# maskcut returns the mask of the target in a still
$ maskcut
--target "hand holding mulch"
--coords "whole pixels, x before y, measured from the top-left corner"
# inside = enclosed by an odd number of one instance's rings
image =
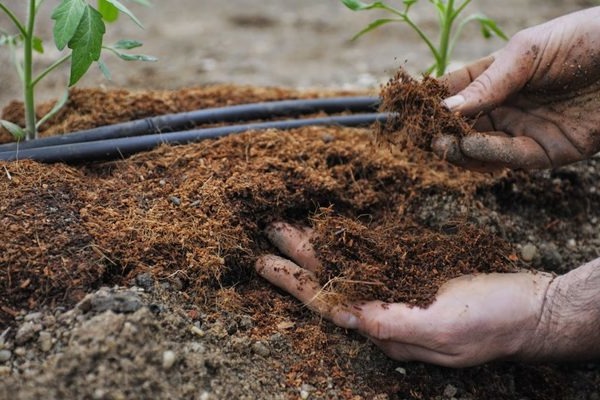
[[[474,119],[473,128],[479,133],[461,137],[446,135],[438,137],[432,147],[438,155],[446,154],[449,161],[469,168],[485,166],[489,168],[505,167],[525,170],[557,167],[585,159],[600,151],[600,112],[600,47],[597,39],[600,35],[600,6],[570,14],[520,32],[513,37],[503,49],[462,69],[449,74],[441,79],[452,96],[444,101],[452,111]]]
[[[438,155],[457,165],[476,170],[492,170],[504,167],[527,170],[557,167],[585,159],[600,151],[600,112],[600,50],[597,39],[600,35],[600,6],[567,15],[520,32],[513,37],[504,48],[492,55],[445,76],[438,82],[428,76],[419,84],[402,70],[383,90],[382,110],[398,113],[380,128],[379,139],[399,145],[405,145],[407,141],[427,151],[432,150]],[[454,114],[437,103],[447,96],[445,104]],[[471,119],[466,121],[461,115]]]
[[[370,301],[339,302],[335,293],[327,292],[319,282],[318,276],[321,265],[311,244],[312,229],[296,228],[287,224],[279,223],[269,227],[267,234],[275,246],[291,260],[272,255],[263,256],[256,263],[257,272],[272,283],[288,292],[325,318],[346,329],[355,329],[367,337],[393,359],[405,361],[415,360],[453,367],[469,366],[500,358],[531,359],[537,357],[544,342],[537,327],[546,292],[552,281],[549,274],[524,272],[508,274],[491,274],[467,275],[450,280],[441,287],[434,302],[427,308],[412,307],[402,303],[385,303],[376,300]]]

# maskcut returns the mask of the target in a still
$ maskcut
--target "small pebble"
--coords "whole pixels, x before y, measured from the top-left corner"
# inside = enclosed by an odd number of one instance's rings
[[[402,375],[406,375],[407,373],[406,369],[401,367],[399,367],[395,369],[395,371]]]
[[[17,330],[15,337],[15,344],[19,345],[23,344],[31,340],[42,328],[40,324],[35,324],[31,322],[26,322]]]
[[[534,244],[529,243],[522,247],[521,252],[521,258],[526,262],[531,262],[535,257],[537,253],[537,248]]]
[[[577,243],[575,239],[572,238],[568,240],[566,245],[567,245],[568,248],[572,249],[572,250],[577,248]]]
[[[160,187],[161,186],[165,186],[166,185],[166,181],[163,179],[162,178],[159,182]]]
[[[0,366],[0,376],[6,376],[10,375],[11,371],[11,368],[7,366]]]
[[[39,347],[42,352],[47,352],[51,350],[52,346],[52,336],[49,332],[45,331],[41,331],[39,335],[38,341]]]
[[[171,196],[170,199],[173,205],[177,206],[181,205],[181,201],[178,197],[174,196]]]
[[[310,397],[310,393],[306,391],[302,390],[300,392],[300,397],[302,400],[306,400]]]
[[[162,361],[162,365],[163,369],[167,370],[171,368],[174,364],[176,360],[176,355],[173,351],[169,350],[163,352]]]
[[[12,356],[12,353],[8,350],[0,350],[0,363],[2,363],[6,362],[10,360]]]
[[[42,317],[42,313],[40,312],[36,312],[28,314],[24,317],[25,322],[26,321],[39,321]]]
[[[17,347],[14,351],[14,353],[16,356],[23,357],[27,352],[25,348],[23,347]]]
[[[235,334],[238,330],[238,324],[234,321],[232,321],[227,324],[226,330],[229,335],[231,335]]]
[[[244,315],[240,318],[239,323],[239,325],[240,329],[245,330],[252,328],[253,324],[252,318],[248,315]]]
[[[205,331],[196,326],[191,326],[190,331],[191,329],[191,332],[199,337],[204,337],[205,335]]]
[[[454,386],[450,384],[448,384],[445,388],[443,394],[444,396],[448,398],[452,398],[455,397],[458,392],[458,389]]]
[[[256,354],[263,357],[267,357],[270,355],[270,351],[268,347],[263,343],[260,341],[256,341],[252,346],[252,351]]]
[[[135,278],[135,282],[136,286],[137,286],[144,289],[148,291],[152,289],[154,285],[154,279],[150,273],[144,273],[137,275]]]

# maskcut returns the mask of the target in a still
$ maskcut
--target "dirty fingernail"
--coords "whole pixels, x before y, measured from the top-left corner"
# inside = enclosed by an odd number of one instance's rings
[[[334,322],[337,325],[347,329],[357,329],[359,324],[358,316],[357,318],[353,313],[342,311],[335,315]]]
[[[455,95],[444,100],[442,103],[446,108],[452,111],[453,110],[459,107],[463,104],[465,103],[465,98],[461,95]]]

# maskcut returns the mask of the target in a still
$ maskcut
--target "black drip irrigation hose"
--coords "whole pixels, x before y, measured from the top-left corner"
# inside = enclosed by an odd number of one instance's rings
[[[290,100],[257,103],[206,109],[154,117],[122,123],[61,135],[49,137],[18,143],[12,143],[0,145],[0,152],[19,151],[34,148],[121,138],[178,131],[190,129],[204,124],[245,122],[255,120],[267,120],[275,118],[298,116],[323,112],[330,114],[345,112],[357,113],[362,112],[375,112],[379,104],[379,99],[374,97],[338,97],[332,98]]]
[[[32,159],[44,163],[63,162],[73,163],[80,162],[103,161],[122,158],[138,152],[150,150],[162,144],[184,144],[211,138],[219,138],[227,135],[251,131],[258,131],[270,129],[287,130],[307,126],[343,126],[347,127],[368,126],[376,122],[384,122],[388,117],[388,113],[370,113],[353,115],[266,122],[216,127],[175,132],[165,134],[159,133],[130,137],[123,137],[112,139],[99,140],[40,147],[36,147],[0,152],[0,160],[7,161],[22,159]]]

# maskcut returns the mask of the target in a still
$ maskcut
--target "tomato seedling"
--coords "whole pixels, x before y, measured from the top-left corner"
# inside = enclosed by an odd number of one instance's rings
[[[8,48],[22,84],[25,113],[25,127],[21,127],[9,121],[0,120],[1,125],[19,139],[31,140],[37,137],[39,127],[61,109],[68,100],[68,89],[50,112],[38,121],[35,110],[35,88],[38,83],[59,66],[70,61],[70,74],[68,87],[75,85],[86,73],[93,63],[97,63],[105,76],[110,79],[109,70],[100,57],[103,50],[107,50],[124,60],[155,61],[154,57],[143,55],[134,55],[122,52],[142,46],[140,42],[129,40],[122,40],[112,45],[104,45],[103,40],[106,29],[105,22],[114,22],[120,14],[125,14],[139,26],[143,26],[133,13],[119,0],[98,0],[95,8],[86,0],[61,0],[52,13],[51,17],[54,22],[53,37],[56,48],[64,54],[44,70],[34,76],[33,52],[44,53],[43,40],[35,35],[36,17],[45,0],[30,0],[26,2],[28,14],[23,22],[4,2],[0,2],[0,10],[6,14],[16,29],[16,34],[0,28],[0,46],[4,45]],[[150,6],[148,0],[129,0],[135,3]],[[22,47],[22,62],[17,55],[18,49]]]
[[[452,0],[428,0],[438,13],[439,37],[438,46],[434,42],[416,22],[410,17],[409,11],[419,0],[403,0],[404,9],[400,9],[393,7],[382,1],[378,1],[371,3],[366,3],[359,0],[341,0],[344,5],[354,11],[361,11],[379,9],[389,12],[394,17],[377,19],[355,35],[353,40],[383,25],[394,22],[406,23],[413,29],[427,46],[434,58],[434,64],[428,69],[427,74],[435,71],[436,77],[444,74],[457,41],[465,25],[471,22],[479,23],[482,34],[486,39],[495,35],[507,41],[507,37],[498,26],[495,21],[481,14],[472,14],[463,18],[459,18],[471,0],[456,1]]]

